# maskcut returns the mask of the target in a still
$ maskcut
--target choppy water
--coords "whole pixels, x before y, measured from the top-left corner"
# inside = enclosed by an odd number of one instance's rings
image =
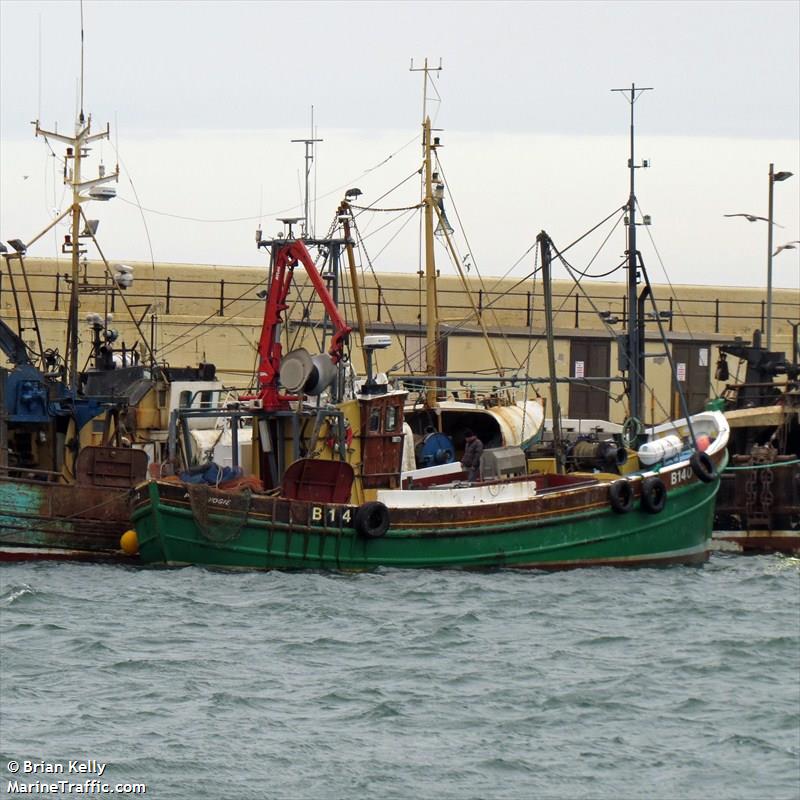
[[[438,798],[744,798],[756,800],[800,797],[800,560],[775,556],[745,557],[719,555],[703,568],[619,570],[600,569],[555,573],[383,572],[359,575],[301,574],[230,574],[194,569],[167,571],[86,565],[11,565],[0,570],[0,775],[6,792],[9,761],[94,758],[109,763],[104,780],[147,783],[149,798]]]

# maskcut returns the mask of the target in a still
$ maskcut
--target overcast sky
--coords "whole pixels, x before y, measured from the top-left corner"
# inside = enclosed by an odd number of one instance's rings
[[[112,167],[118,142],[123,168],[118,199],[89,211],[101,219],[100,238],[111,259],[186,262],[253,265],[264,263],[251,238],[260,214],[269,233],[278,229],[273,217],[297,210],[303,149],[288,140],[308,135],[312,104],[319,138],[315,173],[317,233],[326,228],[344,188],[354,180],[371,202],[418,168],[422,80],[408,71],[410,59],[444,62],[429,109],[445,145],[441,153],[448,188],[468,235],[458,243],[486,275],[504,275],[544,228],[563,246],[626,201],[627,190],[628,104],[609,89],[637,85],[655,87],[637,102],[637,156],[651,159],[652,169],[639,172],[638,203],[654,219],[650,232],[673,282],[759,286],[766,282],[766,225],[722,217],[724,213],[747,212],[766,216],[769,162],[796,175],[775,187],[776,244],[800,238],[800,67],[798,2],[547,2],[305,3],[85,0],[85,106],[98,127],[112,123],[112,141],[93,151]],[[80,67],[80,7],[77,1],[0,0],[0,238],[30,239],[64,202],[45,143],[32,137],[31,119],[66,130],[73,124]],[[372,255],[394,236],[379,266],[388,271],[416,271],[418,225],[399,219],[372,237]],[[775,257],[775,285],[800,288],[800,250],[787,250]],[[386,201],[395,206],[416,203],[420,187],[413,180]],[[639,241],[656,282],[664,280],[648,235]],[[596,270],[613,263],[624,247],[620,232]],[[56,241],[48,238],[31,255],[51,255]],[[365,229],[374,231],[390,220],[362,218]],[[530,258],[512,271],[521,276],[531,267]],[[592,247],[575,256],[588,260]]]

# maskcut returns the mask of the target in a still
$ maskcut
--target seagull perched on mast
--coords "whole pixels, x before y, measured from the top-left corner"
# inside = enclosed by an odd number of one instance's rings
[[[724,214],[723,217],[742,217],[746,218],[749,222],[762,221],[769,222],[769,219],[764,217],[750,214],[746,213],[738,213],[734,214]],[[778,227],[784,227],[774,222],[772,224]]]
[[[800,240],[796,240],[777,247],[773,254],[773,257],[779,253],[784,250],[789,249],[796,249],[795,245],[800,244]]]

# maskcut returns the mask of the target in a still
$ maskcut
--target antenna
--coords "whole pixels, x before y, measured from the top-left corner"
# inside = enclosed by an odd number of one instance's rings
[[[314,201],[313,206],[311,232],[312,232],[312,236],[315,235],[316,227],[317,201],[317,164],[315,160],[314,163],[313,192]],[[311,110],[311,134],[312,138],[317,137],[317,131],[314,122],[314,107],[312,103]]]
[[[42,92],[42,16],[40,12],[38,19],[38,89],[38,101],[37,118],[41,120]]]
[[[643,92],[650,90],[654,87],[637,87],[632,83],[629,89],[612,89],[613,92],[624,92],[630,106],[630,153],[628,164],[630,175],[630,191],[627,210],[628,214],[628,240],[627,244],[628,266],[628,327],[627,342],[628,370],[630,389],[630,416],[639,419],[643,418],[644,348],[644,334],[638,312],[638,269],[636,239],[636,222],[635,171],[637,167],[634,162],[634,105]]]
[[[311,137],[306,139],[297,139],[289,140],[293,143],[305,143],[305,183],[304,206],[304,213],[303,236],[307,235],[310,231],[309,218],[309,179],[311,171],[311,167],[314,161],[314,143],[323,141],[325,140],[314,137],[313,114],[313,104],[311,107]]]
[[[84,111],[84,33],[83,10],[83,0],[80,0],[80,23],[81,29],[80,33],[81,43],[80,83],[80,114],[79,118],[80,124],[83,124],[85,120]]]
[[[422,117],[424,122],[426,118],[427,110],[427,89],[429,73],[434,72],[438,74],[443,68],[442,63],[442,59],[440,58],[438,67],[429,67],[427,56],[424,61],[424,66],[422,67],[415,68],[413,58],[411,59],[410,70],[412,72],[424,72],[423,101]]]

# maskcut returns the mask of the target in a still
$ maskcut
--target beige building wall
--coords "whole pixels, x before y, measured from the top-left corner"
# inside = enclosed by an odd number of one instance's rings
[[[119,331],[118,347],[141,338],[154,345],[157,358],[176,366],[193,365],[202,360],[215,363],[223,380],[232,387],[248,387],[255,368],[264,302],[256,293],[266,287],[266,258],[264,269],[182,264],[133,264],[135,279],[132,288],[113,294],[113,328]],[[492,384],[475,381],[474,376],[502,374],[506,380],[548,375],[541,282],[490,278],[470,280],[473,302],[480,313],[477,317],[459,277],[445,276],[439,280],[439,313],[447,340],[447,373],[465,376],[464,385],[451,387],[460,392],[486,390]],[[718,355],[717,344],[739,336],[750,342],[754,330],[763,326],[766,298],[764,289],[675,285],[653,286],[659,309],[673,313],[664,323],[670,343],[692,341],[708,344],[711,379]],[[398,374],[423,365],[425,299],[421,275],[415,274],[365,274],[359,278],[368,330],[392,335],[392,347],[375,354],[378,370]],[[623,330],[621,323],[606,327],[599,313],[624,320],[626,287],[623,282],[586,282],[589,298],[568,281],[554,281],[557,377],[570,378],[575,370],[570,358],[571,342],[583,339],[607,339]],[[26,258],[25,269],[45,348],[65,349],[66,310],[70,292],[68,260]],[[322,309],[298,267],[297,286],[290,294],[287,350],[302,346],[312,352],[320,352]],[[657,422],[669,416],[672,397],[670,370],[654,323],[648,323],[647,422]],[[12,256],[4,266],[0,291],[0,315],[16,330],[17,310],[12,287],[16,289],[25,340],[36,348],[36,334],[19,259]],[[92,336],[84,320],[87,313],[111,311],[112,301],[98,290],[108,281],[101,262],[88,262],[81,271],[81,355],[86,360]],[[797,291],[778,289],[773,293],[773,349],[792,354],[792,321],[800,321],[800,296]],[[349,279],[344,269],[339,301],[351,326],[356,327]],[[628,415],[621,401],[610,403],[609,417],[620,422]],[[567,383],[559,386],[562,409],[569,415]],[[527,388],[528,395],[540,394],[550,400],[547,384]],[[611,343],[611,376],[618,375],[616,343]],[[356,370],[363,374],[363,360],[354,347],[353,359]],[[612,399],[622,393],[622,383],[611,383]],[[712,380],[711,396],[725,388]],[[736,359],[731,360],[732,378],[736,373]],[[482,332],[488,331],[491,348]],[[520,398],[527,389],[520,383]]]

